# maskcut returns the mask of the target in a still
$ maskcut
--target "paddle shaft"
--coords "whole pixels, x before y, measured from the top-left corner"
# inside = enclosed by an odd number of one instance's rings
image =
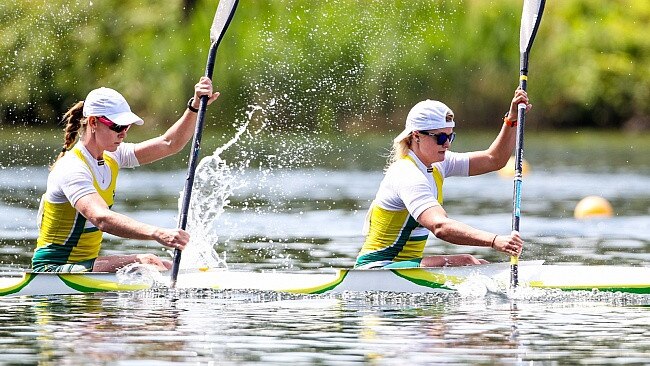
[[[529,53],[539,26],[545,5],[545,0],[524,0],[520,30],[520,68],[519,87],[526,92],[527,86]],[[523,177],[522,170],[524,146],[524,138],[525,116],[527,105],[523,103],[519,103],[517,108],[518,114],[518,121],[516,135],[515,169],[513,199],[512,231],[520,231],[521,207],[521,189]],[[518,256],[510,256],[511,270],[510,283],[512,289],[518,286]]]
[[[188,215],[196,168],[198,163],[199,152],[208,100],[209,96],[203,95],[200,99],[200,105],[197,118],[189,159],[188,169],[184,187],[181,208],[178,223],[180,229],[185,230],[187,225]],[[216,53],[219,42],[213,42],[210,48],[206,69],[205,76],[212,79],[213,72],[216,59]],[[171,286],[175,287],[178,276],[182,252],[181,250],[175,248],[174,253],[171,277]]]
[[[524,149],[524,137],[525,117],[526,105],[521,102],[518,106],[518,113],[516,137],[515,172],[514,179],[513,202],[512,229],[519,232],[521,215],[521,190],[523,178],[522,169]],[[519,87],[525,91],[527,87],[527,53],[521,54],[521,65]],[[511,264],[511,270],[510,283],[511,287],[518,287],[518,256],[511,256],[510,260]]]

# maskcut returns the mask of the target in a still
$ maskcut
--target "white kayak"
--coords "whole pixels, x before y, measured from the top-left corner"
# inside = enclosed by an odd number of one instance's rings
[[[487,281],[498,288],[507,289],[510,277],[510,263],[494,263],[482,265],[458,267],[391,269],[336,269],[320,272],[288,272],[284,271],[250,272],[220,269],[188,271],[179,273],[176,288],[257,290],[309,294],[379,291],[414,293],[441,292],[453,292],[466,283],[473,281]],[[519,283],[521,287],[546,289],[600,291],[650,294],[650,267],[561,265],[544,265],[542,261],[520,261],[519,266]],[[152,281],[135,279],[112,273],[24,273],[0,273],[0,296],[45,295],[91,293],[95,292],[144,290],[152,287]],[[168,277],[163,273],[153,286],[164,286],[170,282]]]

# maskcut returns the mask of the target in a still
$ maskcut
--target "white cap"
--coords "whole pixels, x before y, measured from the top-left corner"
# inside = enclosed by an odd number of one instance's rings
[[[132,124],[141,125],[145,122],[142,119],[132,112],[125,98],[118,92],[110,88],[103,87],[93,90],[88,94],[84,102],[83,109],[83,117],[96,116],[103,116],[109,119],[117,125],[128,125]]]
[[[404,139],[413,131],[426,130],[430,130],[455,127],[455,122],[453,121],[453,112],[448,106],[441,102],[432,100],[426,100],[418,103],[411,109],[406,119],[405,128],[393,141],[398,142]],[[451,120],[447,121],[448,114],[452,116]]]

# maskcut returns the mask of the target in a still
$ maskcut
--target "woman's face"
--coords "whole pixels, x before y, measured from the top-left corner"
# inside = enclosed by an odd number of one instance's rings
[[[95,117],[96,125],[95,129],[96,139],[97,142],[103,150],[112,152],[116,151],[119,146],[123,141],[126,138],[130,125],[126,126],[120,126],[115,124],[105,117]]]
[[[453,128],[441,128],[443,129],[438,129],[423,131],[414,131],[412,137],[412,149],[418,157],[425,165],[429,166],[433,163],[443,161],[445,157],[445,153],[449,148],[455,137],[455,133],[453,133]]]

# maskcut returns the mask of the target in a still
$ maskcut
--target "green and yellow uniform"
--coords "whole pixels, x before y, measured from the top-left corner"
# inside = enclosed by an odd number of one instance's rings
[[[32,260],[33,271],[78,271],[91,270],[94,262],[100,251],[103,233],[74,208],[74,202],[88,193],[98,193],[110,208],[113,204],[116,184],[121,162],[128,161],[131,166],[137,165],[132,144],[122,144],[115,153],[105,152],[101,161],[93,158],[81,144],[78,144],[56,163],[48,179],[48,189],[42,198],[38,216],[39,224],[39,234],[35,251]]]
[[[469,176],[469,158],[467,154],[447,152],[445,160],[427,167],[410,150],[407,156],[391,165],[387,171],[368,213],[365,231],[366,237],[354,267],[371,268],[389,266],[419,266],[430,231],[420,225],[416,218],[427,209],[443,203],[443,186],[444,178],[450,176]]]

